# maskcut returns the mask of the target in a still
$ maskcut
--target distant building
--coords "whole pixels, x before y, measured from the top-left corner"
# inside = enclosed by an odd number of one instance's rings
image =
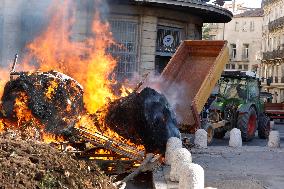
[[[284,54],[284,0],[263,0],[262,4],[264,12],[264,16],[262,40],[262,50],[263,54],[261,66],[259,68],[259,73],[262,79],[263,90],[272,93],[274,97],[273,102],[283,102],[284,100]],[[270,86],[266,84],[271,83]]]
[[[257,64],[260,64],[261,56],[262,23],[263,19],[263,10],[259,8],[259,9],[250,10],[234,16],[231,22],[224,24],[219,23],[209,24],[210,30],[209,34],[209,38],[213,40],[227,40],[230,51],[230,62],[226,65],[226,69],[250,71],[256,71]]]
[[[253,10],[253,8],[249,8],[244,6],[244,3],[237,3],[236,1],[234,2],[226,2],[224,6],[222,7],[224,8],[231,11],[234,15],[239,14],[240,14],[246,11]]]
[[[162,71],[177,48],[182,40],[189,39],[201,39],[202,33],[202,26],[204,22],[214,22],[221,23],[230,21],[232,17],[231,12],[218,6],[206,4],[207,0],[111,0],[107,0],[108,4],[105,9],[107,13],[106,16],[110,23],[114,37],[118,43],[126,47],[122,49],[112,49],[111,52],[115,55],[119,56],[119,62],[116,70],[117,74],[120,78],[129,78],[135,73],[141,74],[154,71],[158,73]],[[46,23],[42,20],[47,12],[42,9],[48,7],[51,0],[32,1],[32,3],[28,0],[19,0],[15,1],[7,0],[2,0],[0,6],[0,63],[3,65],[11,62],[16,51],[22,54],[24,45],[39,33]],[[88,0],[80,1],[74,0],[77,4],[76,15],[76,23],[73,29],[73,39],[77,40],[84,39],[90,32],[89,28],[93,17],[93,11],[92,4],[95,0]]]

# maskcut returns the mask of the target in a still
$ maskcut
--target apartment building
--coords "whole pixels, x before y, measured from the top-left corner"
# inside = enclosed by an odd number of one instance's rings
[[[209,34],[211,40],[227,40],[230,51],[230,62],[226,65],[226,69],[250,71],[257,71],[257,66],[261,61],[261,46],[262,32],[263,10],[260,8],[257,9],[249,10],[234,16],[231,22],[225,24],[219,23],[210,24],[210,30]]]
[[[262,55],[263,55],[261,63],[259,67],[259,73],[262,80],[263,90],[272,93],[274,97],[273,100],[275,102],[284,102],[284,66],[283,62],[284,56],[284,0],[263,0],[262,4],[264,12],[263,24],[262,35]]]

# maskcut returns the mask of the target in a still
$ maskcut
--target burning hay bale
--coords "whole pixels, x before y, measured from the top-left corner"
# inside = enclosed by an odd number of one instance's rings
[[[130,141],[136,144],[141,144],[145,146],[146,152],[160,153],[164,154],[166,149],[166,143],[170,137],[175,137],[180,138],[180,134],[176,126],[177,122],[174,114],[169,105],[166,98],[153,89],[149,88],[145,88],[139,93],[133,93],[128,96],[123,98],[116,101],[111,104],[108,112],[106,118],[106,124],[119,134],[125,138],[130,139]]]
[[[18,124],[22,124],[23,121],[29,121],[25,118],[33,116],[40,120],[40,123],[45,125],[44,129],[49,132],[59,134],[67,128],[72,126],[76,120],[77,116],[81,114],[84,110],[83,97],[83,89],[75,80],[61,73],[53,71],[40,73],[21,73],[18,78],[10,81],[6,84],[2,98],[2,117],[18,122]],[[27,114],[32,113],[32,116]]]
[[[110,181],[110,178],[104,175],[94,163],[76,160],[71,156],[61,152],[49,145],[31,140],[29,141],[23,140],[14,133],[8,133],[8,132],[1,135],[0,140],[0,173],[1,171],[0,184],[1,188],[75,188],[98,189],[110,189],[115,188]]]

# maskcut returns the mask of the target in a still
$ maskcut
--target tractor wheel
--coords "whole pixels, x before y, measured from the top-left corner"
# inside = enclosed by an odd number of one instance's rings
[[[224,138],[225,135],[227,131],[222,129],[223,130],[217,131],[215,130],[214,134],[214,138],[220,139]]]
[[[269,135],[271,127],[270,129],[270,118],[265,115],[261,115],[259,119],[258,134],[259,138],[263,139],[267,139]]]
[[[210,145],[213,141],[214,132],[214,128],[209,124],[207,122],[207,124],[203,126],[203,128],[207,133],[207,144]]]
[[[249,111],[245,113],[239,114],[237,122],[237,126],[241,131],[241,133],[243,141],[248,141],[252,140],[255,135],[255,133],[257,126],[257,115],[255,109],[252,107],[250,107]]]

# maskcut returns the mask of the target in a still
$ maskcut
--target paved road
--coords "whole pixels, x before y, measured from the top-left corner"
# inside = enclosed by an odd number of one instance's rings
[[[207,187],[216,187],[219,189],[284,189],[284,124],[276,124],[275,129],[280,131],[282,149],[270,149],[267,147],[267,140],[260,139],[256,136],[253,141],[244,143],[241,149],[228,148],[229,138],[228,134],[224,139],[215,139],[212,145],[205,150],[199,149],[192,149],[193,162],[201,165],[205,171],[205,179]],[[128,183],[126,189],[153,189],[152,184],[151,173],[143,175]],[[177,185],[169,187],[172,189],[177,189]]]
[[[237,189],[241,188],[252,189],[284,189],[284,124],[277,124],[275,129],[280,131],[281,141],[281,149],[271,149],[267,147],[267,140],[260,139],[256,137],[250,142],[243,143],[243,148],[238,149],[227,147],[229,142],[228,136],[221,140],[215,140],[213,144],[209,148],[204,150],[196,149],[192,149],[193,161],[199,164],[205,169],[205,174],[206,186],[216,187],[219,189]]]

